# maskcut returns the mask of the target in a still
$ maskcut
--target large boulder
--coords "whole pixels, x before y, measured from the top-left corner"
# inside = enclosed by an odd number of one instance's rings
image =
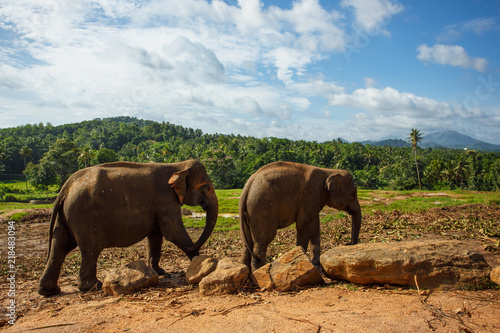
[[[186,278],[190,284],[197,284],[206,276],[213,272],[216,268],[218,263],[217,259],[205,255],[201,255],[193,258],[185,273]]]
[[[500,285],[500,266],[496,266],[496,267],[492,269],[490,273],[490,277],[491,281],[495,282],[496,284]]]
[[[140,288],[158,283],[158,275],[156,271],[147,265],[141,260],[137,260],[119,268],[109,271],[104,280],[102,289],[105,293],[116,296],[119,295],[128,294]]]
[[[227,294],[236,291],[243,286],[247,279],[250,272],[248,267],[246,265],[232,261],[230,258],[225,258],[220,260],[215,271],[202,279],[199,284],[200,293],[205,296],[212,295],[218,295]]]
[[[473,250],[469,250],[465,244],[459,241],[448,240],[442,241],[430,240],[426,241],[417,241],[382,243],[369,243],[350,246],[339,246],[321,255],[320,260],[326,275],[332,279],[343,280],[361,284],[390,284],[416,286],[414,277],[417,276],[418,286],[424,288],[445,288],[465,287],[483,284],[488,279],[491,268],[480,253]]]
[[[299,245],[273,262],[265,265],[253,272],[253,277],[256,283],[261,287],[269,291],[275,289],[282,291],[287,291],[294,290],[300,287],[304,286],[322,284],[324,281],[319,271],[311,262]]]

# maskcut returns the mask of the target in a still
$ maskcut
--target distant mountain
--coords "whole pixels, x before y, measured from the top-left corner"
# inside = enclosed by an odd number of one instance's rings
[[[500,145],[496,145],[481,141],[454,131],[446,131],[442,132],[434,133],[423,136],[422,145],[423,147],[431,145],[435,145],[447,148],[463,149],[467,148],[472,150],[495,151],[500,151]]]
[[[384,139],[386,140],[376,141],[363,141],[360,143],[365,144],[369,144],[373,146],[381,146],[400,147],[409,147],[412,145],[411,144],[404,140],[400,139]]]
[[[440,132],[424,135],[421,142],[420,147],[425,148],[434,148],[469,149],[473,150],[492,151],[496,152],[500,151],[500,145],[490,144],[459,133],[455,131],[447,131],[443,132]],[[408,142],[401,139],[385,139],[387,140],[373,141],[362,141],[361,144],[369,144],[375,146],[409,147],[412,145]]]
[[[351,142],[341,137],[338,137],[337,141],[338,140],[339,140],[345,143],[351,143]]]

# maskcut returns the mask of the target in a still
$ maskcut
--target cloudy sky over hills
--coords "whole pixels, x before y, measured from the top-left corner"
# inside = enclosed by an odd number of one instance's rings
[[[129,0],[3,0],[0,4],[0,128],[48,121],[54,125],[98,118],[126,115],[202,129],[206,133],[231,133],[261,137],[268,136],[324,141],[340,137],[350,140],[374,140],[393,135],[405,138],[413,127],[425,133],[454,130],[491,143],[500,143],[500,0],[449,1],[343,0],[338,1],[178,0],[137,1]]]

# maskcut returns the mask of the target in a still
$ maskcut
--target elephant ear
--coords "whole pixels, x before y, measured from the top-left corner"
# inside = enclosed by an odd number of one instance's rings
[[[342,185],[341,175],[339,174],[335,174],[333,175],[332,175],[327,178],[325,186],[327,190],[330,194],[336,194],[340,193]]]
[[[187,186],[186,181],[186,177],[187,177],[189,173],[189,169],[188,169],[174,173],[171,177],[168,182],[171,185],[175,192],[182,206],[184,199],[184,197],[186,193]]]

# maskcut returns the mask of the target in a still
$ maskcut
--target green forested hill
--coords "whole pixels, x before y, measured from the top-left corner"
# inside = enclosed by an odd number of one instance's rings
[[[322,143],[274,138],[258,138],[235,135],[205,134],[201,131],[167,123],[161,123],[128,117],[115,117],[58,126],[47,124],[26,125],[13,128],[0,129],[0,175],[25,173],[31,183],[41,186],[57,183],[61,184],[70,174],[80,168],[109,161],[124,160],[143,162],[171,162],[194,158],[203,160],[216,186],[220,188],[241,188],[250,175],[263,165],[278,160],[294,161],[324,167],[346,169],[352,171],[358,185],[367,188],[413,189],[418,187],[413,151],[410,147],[371,146],[358,143],[347,143],[337,140]],[[428,189],[461,188],[475,190],[498,190],[500,186],[500,153],[491,153],[469,150],[427,148],[418,150],[418,162],[424,187]]]

